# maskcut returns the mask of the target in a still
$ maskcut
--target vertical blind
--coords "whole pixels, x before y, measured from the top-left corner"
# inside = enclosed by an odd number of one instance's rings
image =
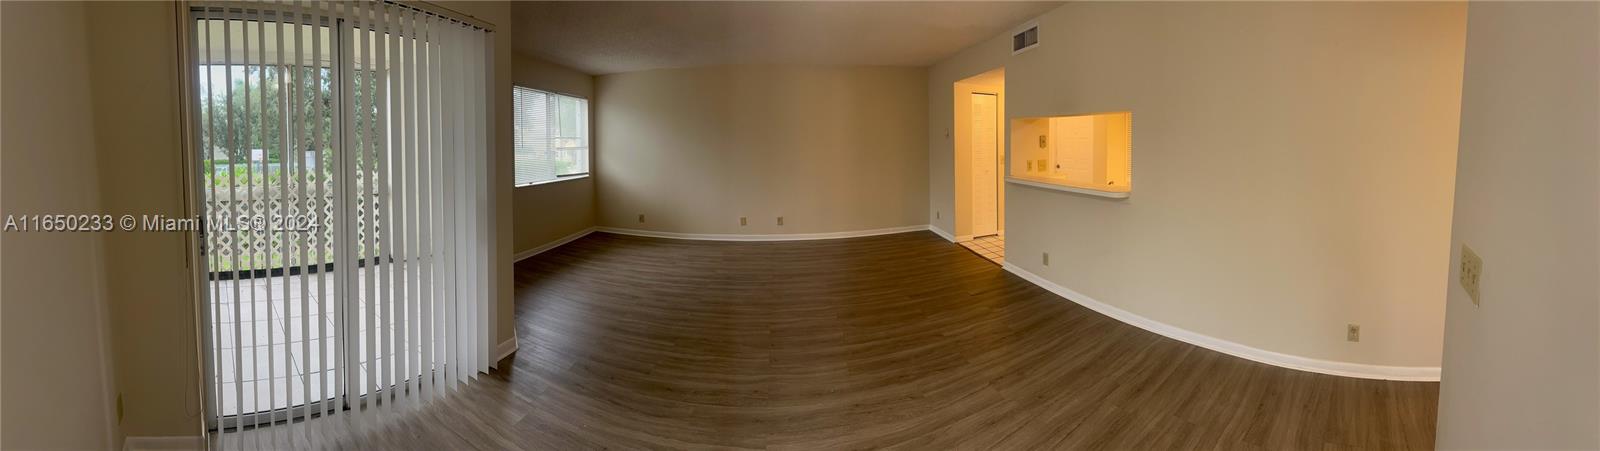
[[[490,42],[487,31],[403,5],[364,0],[355,2],[199,3],[192,5],[193,112],[199,187],[208,221],[203,250],[209,420],[214,428],[248,427],[313,416],[372,412],[392,406],[420,405],[447,394],[490,366],[494,324],[488,298],[488,194]]]
[[[536,90],[519,86],[513,88],[514,118],[514,183],[519,186],[588,173],[589,156],[588,101],[582,98]]]

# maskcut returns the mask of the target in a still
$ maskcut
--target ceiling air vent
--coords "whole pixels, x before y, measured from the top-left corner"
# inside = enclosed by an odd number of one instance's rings
[[[1012,55],[1018,54],[1038,46],[1038,27],[1037,23],[1030,23],[1022,26],[1020,30],[1012,35]]]

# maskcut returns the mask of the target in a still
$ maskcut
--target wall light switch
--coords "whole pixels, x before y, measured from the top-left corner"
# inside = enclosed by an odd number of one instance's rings
[[[941,212],[937,211],[936,212],[936,219],[940,219],[941,217]]]
[[[1049,254],[1046,252],[1042,254],[1042,259],[1043,265],[1048,266],[1049,266],[1050,262],[1050,258]]]
[[[741,226],[746,226],[747,224],[747,217],[740,217],[739,221]]]
[[[1041,148],[1046,148],[1047,146],[1047,135],[1040,135],[1039,138],[1038,146]]]
[[[777,225],[781,226],[784,225],[784,219],[782,216],[778,216],[776,221]]]
[[[1356,324],[1347,324],[1347,341],[1354,342],[1359,342],[1360,338],[1360,326]]]
[[[1483,260],[1470,248],[1463,243],[1461,253],[1459,279],[1461,285],[1469,295],[1474,305],[1480,305],[1480,281],[1483,269]]]
[[[641,213],[641,214],[638,215],[638,222],[640,223],[644,223],[645,221],[645,215]]]

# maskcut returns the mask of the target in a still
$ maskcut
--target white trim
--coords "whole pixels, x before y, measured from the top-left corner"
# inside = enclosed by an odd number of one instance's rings
[[[520,261],[586,236],[596,231],[597,227],[589,227],[575,233],[535,247],[531,249],[516,253],[513,257],[515,263]]]
[[[1257,348],[1205,335],[1143,317],[1099,301],[1045,279],[1010,262],[1005,262],[1001,265],[1005,270],[1073,302],[1120,321],[1163,336],[1211,350],[1257,362],[1297,370],[1347,377],[1402,381],[1440,381],[1440,367],[1409,367],[1373,365],[1332,361],[1289,355]]]
[[[126,451],[143,450],[200,450],[205,449],[204,440],[199,436],[130,436],[125,438],[122,449]]]
[[[947,240],[953,243],[957,242],[956,237],[944,230],[936,226],[930,225],[929,230]]]
[[[597,231],[627,235],[690,240],[729,241],[785,241],[818,240],[863,237],[921,231],[930,229],[929,225],[917,225],[855,231],[817,233],[783,234],[699,234],[656,231],[610,227],[597,227]]]
[[[518,339],[515,330],[513,330],[513,337],[501,342],[497,345],[495,362],[496,364],[518,350]]]
[[[1034,181],[1020,178],[1007,176],[1004,180],[1009,183],[1027,186],[1044,189],[1068,192],[1115,199],[1121,199],[1130,197],[1131,192],[1115,192],[1076,187],[1043,182]]]
[[[552,179],[533,182],[518,185],[514,185],[514,189],[531,187],[568,181],[579,180],[590,178],[591,174],[592,173],[586,172],[585,173],[562,176]]]

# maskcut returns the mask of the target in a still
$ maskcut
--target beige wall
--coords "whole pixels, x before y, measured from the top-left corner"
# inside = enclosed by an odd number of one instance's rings
[[[1456,263],[1449,274],[1443,375],[1440,393],[1438,444],[1440,449],[1600,449],[1600,288],[1595,280],[1600,271],[1600,84],[1600,3],[1543,4],[1474,2],[1470,7],[1452,243],[1452,263],[1459,262],[1460,246],[1469,245],[1483,260],[1479,306],[1475,306],[1457,282]]]
[[[1437,367],[1440,360],[1445,276],[1459,101],[1465,6],[1460,4],[1133,3],[1069,3],[1040,17],[1040,47],[1013,57],[1002,35],[930,68],[930,129],[944,127],[951,82],[997,66],[1005,65],[1008,118],[1109,111],[1133,111],[1134,189],[1130,199],[1114,200],[1009,184],[1007,190],[1007,261],[1105,303],[1156,321],[1246,346],[1307,358],[1382,366]],[[950,208],[951,190],[940,185],[950,145],[940,139],[930,146],[932,206]],[[1346,323],[1362,325],[1362,342],[1345,342]],[[1041,265],[1043,252],[1051,253],[1051,266]]]
[[[595,226],[594,177],[589,177],[514,188],[514,248],[519,254],[586,229]],[[593,77],[570,68],[525,55],[514,55],[513,85],[589,98],[593,106]],[[591,172],[598,153],[597,147],[591,142]],[[594,107],[589,111],[593,125]]]
[[[11,21],[35,25],[35,19],[10,14],[13,5],[7,4],[7,34],[47,28],[67,44],[86,41],[93,70],[71,70],[55,64],[31,66],[6,64],[6,169],[23,175],[5,174],[8,197],[12,186],[48,186],[44,181],[75,180],[73,187],[92,187],[97,174],[102,213],[184,215],[185,209],[178,105],[176,19],[175,5],[163,2],[96,3],[86,8],[88,27],[11,27]],[[121,431],[128,436],[192,436],[200,433],[202,411],[198,378],[197,327],[182,234],[140,233],[104,234],[105,294],[114,346],[116,384],[123,394],[125,414]],[[451,2],[448,8],[495,24],[495,138],[494,172],[495,238],[493,286],[497,317],[497,330],[485,332],[497,343],[514,336],[511,290],[512,223],[510,93],[511,75],[509,3],[503,2]],[[67,109],[73,103],[29,101],[29,113],[37,115],[40,105],[58,106],[74,121],[68,132],[50,134],[54,139],[72,140],[72,145],[97,147],[98,167],[74,163],[72,172],[50,178],[46,166],[34,168],[10,152],[32,144],[11,144],[14,117],[9,110],[13,100],[27,101],[30,97],[13,97],[13,92],[33,93],[34,85],[47,85],[41,78],[68,84],[77,76],[88,91],[79,89],[66,97],[90,104]],[[92,291],[93,283],[34,283],[45,277],[28,277],[29,284],[14,289]],[[19,75],[17,89],[11,89],[13,67],[44,70],[33,81]],[[9,322],[12,296],[11,264],[7,259],[6,308]],[[7,440],[9,444],[11,398],[7,392]],[[20,40],[7,39],[7,63],[16,55],[8,46]],[[31,245],[31,238],[17,241],[18,250]],[[80,268],[90,261],[71,260],[71,267]],[[55,208],[63,204],[53,200],[38,206]],[[51,158],[90,158],[68,153]],[[88,167],[91,184],[80,184]],[[14,253],[8,248],[7,257],[46,252]],[[79,293],[67,292],[64,299],[78,299]],[[6,197],[6,212],[11,212],[12,198]],[[7,367],[15,354],[6,349]],[[16,129],[50,129],[17,125]],[[28,49],[46,49],[34,43]],[[78,427],[63,421],[62,427]]]
[[[928,69],[928,124],[925,136],[929,144],[928,171],[929,196],[927,218],[931,226],[954,236],[968,234],[970,223],[959,223],[970,207],[967,200],[970,195],[969,176],[964,158],[956,158],[957,154],[965,156],[966,140],[957,140],[958,129],[954,125],[971,119],[965,113],[971,106],[964,102],[958,104],[954,100],[971,91],[955,83],[1004,66],[1008,52],[1009,36],[1001,35],[965,49]],[[1003,120],[1000,125],[1002,138],[1001,153],[1006,150],[1008,121]],[[1006,220],[1002,215],[1001,224]]]
[[[102,211],[111,214],[161,214],[178,217],[185,216],[181,130],[179,125],[175,10],[173,4],[156,2],[95,3],[88,7],[93,61],[94,105],[95,133],[99,147]],[[195,313],[183,234],[148,232],[106,234],[108,297],[110,301],[118,367],[118,385],[124,397],[124,431],[130,436],[174,436],[198,434],[201,415]]]
[[[0,343],[0,348],[0,449],[108,449],[121,440],[115,417],[114,369],[104,292],[102,235],[90,233],[0,231]],[[90,54],[85,7],[74,3],[7,3],[0,4],[1,31],[0,93],[3,136],[0,162],[0,208],[5,216],[36,214],[94,214],[100,212],[93,118],[84,113],[91,110]]]
[[[604,148],[597,161],[599,225],[682,233],[727,234],[777,234],[842,232],[926,224],[927,165],[925,72],[919,68],[755,66],[657,70],[596,77],[597,143]],[[749,226],[740,227],[738,217],[749,216]],[[784,227],[774,224],[779,215],[786,217]],[[636,222],[640,213],[648,215],[646,224]]]

